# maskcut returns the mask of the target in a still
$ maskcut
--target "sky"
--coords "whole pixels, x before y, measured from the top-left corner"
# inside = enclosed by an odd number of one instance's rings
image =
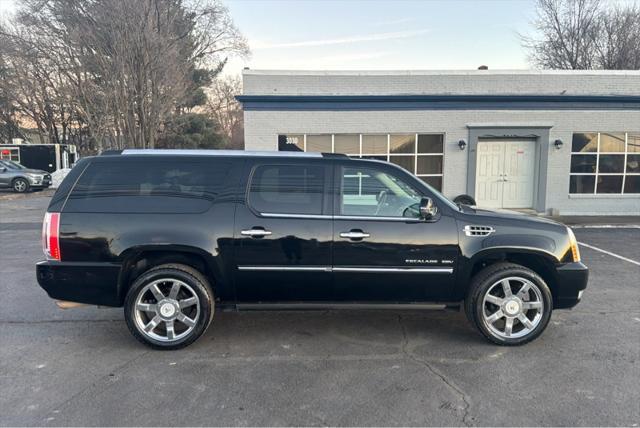
[[[483,64],[492,69],[524,69],[529,67],[526,54],[521,45],[518,34],[529,33],[535,12],[533,0],[272,0],[224,0],[236,25],[248,40],[252,55],[247,58],[231,58],[224,74],[239,74],[244,66],[254,69],[317,70],[415,70],[474,69]],[[17,8],[18,0],[0,0],[0,16],[9,14]]]
[[[524,69],[529,67],[526,53],[521,45],[518,33],[529,33],[535,13],[533,0],[437,0],[389,1],[375,0],[225,0],[226,4],[235,23],[248,40],[252,51],[251,58],[230,60],[226,73],[236,74],[245,66],[253,69],[334,70],[475,69],[482,64],[494,69]]]

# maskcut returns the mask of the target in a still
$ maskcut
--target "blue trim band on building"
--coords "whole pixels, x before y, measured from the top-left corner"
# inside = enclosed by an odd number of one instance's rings
[[[640,110],[640,96],[560,95],[370,95],[284,95],[240,95],[235,98],[242,103],[245,110],[408,110]]]

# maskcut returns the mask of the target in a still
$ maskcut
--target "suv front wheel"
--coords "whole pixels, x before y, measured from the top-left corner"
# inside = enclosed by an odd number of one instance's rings
[[[538,337],[544,330],[549,322],[553,307],[551,292],[543,279],[533,271],[523,266],[511,263],[498,263],[489,266],[482,270],[474,277],[465,302],[465,309],[467,317],[474,326],[488,339],[496,344],[510,346],[523,344],[531,341]]]
[[[179,349],[191,344],[204,333],[212,321],[214,310],[214,296],[208,281],[199,271],[186,265],[174,264],[164,264],[151,269],[136,279],[127,294],[124,307],[125,320],[130,331],[140,342],[157,349]]]

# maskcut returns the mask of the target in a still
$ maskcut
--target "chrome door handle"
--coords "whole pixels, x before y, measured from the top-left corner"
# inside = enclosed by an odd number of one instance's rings
[[[257,229],[253,228],[255,229],[249,229],[243,230],[241,231],[241,235],[245,236],[256,237],[261,237],[271,235],[272,233],[271,231],[263,229]]]
[[[350,231],[348,232],[344,232],[340,233],[340,237],[344,238],[353,239],[358,239],[369,238],[370,234],[368,233],[356,231]]]

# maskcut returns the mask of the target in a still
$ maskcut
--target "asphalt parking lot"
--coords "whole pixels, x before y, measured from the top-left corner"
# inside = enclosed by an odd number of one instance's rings
[[[40,243],[41,222],[50,192],[17,197],[0,194],[0,389],[0,425],[75,426],[122,425],[514,425],[612,425],[639,426],[640,414],[640,266],[632,262],[640,260],[640,228],[575,229],[579,242],[629,258],[624,260],[585,246],[581,248],[583,259],[591,269],[591,280],[582,303],[572,311],[556,311],[545,334],[525,347],[507,348],[490,345],[472,329],[460,312],[350,312],[218,313],[206,335],[189,348],[175,352],[152,351],[139,344],[128,332],[120,309],[81,308],[61,312],[37,285],[33,265],[42,258]]]

